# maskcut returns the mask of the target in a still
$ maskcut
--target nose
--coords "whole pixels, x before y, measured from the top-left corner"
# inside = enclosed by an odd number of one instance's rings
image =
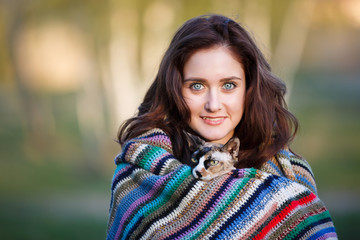
[[[201,178],[202,176],[202,174],[198,171],[196,170],[195,172],[198,178]]]
[[[205,106],[205,110],[209,112],[215,112],[219,110],[221,110],[221,104],[220,97],[218,92],[214,90],[210,90],[208,94]]]

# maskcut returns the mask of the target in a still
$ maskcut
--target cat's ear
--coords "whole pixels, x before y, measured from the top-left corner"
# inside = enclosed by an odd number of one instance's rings
[[[188,132],[185,132],[184,130],[185,135],[187,139],[188,144],[189,144],[190,151],[193,152],[199,148],[199,146],[201,146],[205,144],[206,142],[202,139],[199,137]]]
[[[237,159],[239,149],[240,145],[240,141],[239,138],[235,137],[232,137],[223,147],[223,149],[228,152],[229,152],[233,159]]]

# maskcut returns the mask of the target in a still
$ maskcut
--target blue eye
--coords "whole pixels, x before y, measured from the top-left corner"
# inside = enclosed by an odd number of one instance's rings
[[[200,83],[195,83],[191,85],[190,88],[194,89],[192,90],[197,90],[197,91],[202,89],[203,87],[204,86]]]
[[[227,84],[226,82],[223,86],[224,89],[227,90],[231,90],[237,86],[233,83],[229,82]]]

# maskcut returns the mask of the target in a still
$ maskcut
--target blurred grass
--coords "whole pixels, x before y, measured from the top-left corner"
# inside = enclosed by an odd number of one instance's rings
[[[360,222],[360,215],[358,211],[357,213],[337,214],[332,214],[333,221],[337,231],[339,239],[346,239],[350,240],[355,239],[359,239],[359,232],[356,231],[356,226],[359,226]]]
[[[289,106],[290,110],[295,114],[300,123],[300,131],[292,146],[294,150],[308,160],[313,169],[320,198],[325,202],[331,214],[340,239],[360,239],[360,233],[355,230],[360,223],[360,204],[358,200],[360,196],[360,141],[360,74],[328,72],[301,72],[297,77],[293,88]]]
[[[1,157],[0,180],[0,238],[9,240],[28,239],[105,239],[109,204],[110,200],[110,188],[112,173],[113,159],[118,149],[117,145],[109,136],[109,141],[114,150],[102,155],[99,146],[95,146],[91,160],[82,143],[75,109],[76,101],[75,94],[51,95],[34,95],[39,105],[43,120],[47,120],[48,115],[54,116],[48,122],[44,121],[43,129],[38,129],[42,134],[40,141],[36,142],[28,136],[23,126],[25,121],[19,99],[13,89],[0,89],[0,149]]]
[[[85,152],[76,117],[75,103],[76,97],[74,93],[54,96],[50,95],[35,96],[46,116],[53,116],[51,124],[44,126],[45,139],[37,143],[30,141],[22,127],[24,122],[20,103],[15,92],[2,88],[0,96],[0,147],[1,157],[0,180],[0,239],[105,239],[106,227],[110,197],[110,186],[113,168],[112,160],[119,148],[109,135],[109,150],[94,149],[89,155]],[[302,72],[297,76],[290,100],[289,108],[298,117],[301,128],[298,136],[293,145],[293,149],[309,161],[314,171],[320,196],[329,208],[341,239],[359,239],[359,234],[354,230],[360,222],[360,208],[355,198],[360,195],[359,176],[360,164],[359,139],[360,133],[360,88],[359,75],[306,72]],[[94,141],[94,148],[100,148]],[[344,204],[349,206],[344,208]]]
[[[60,216],[60,214],[48,210],[44,211],[44,207],[33,203],[31,204],[27,204],[23,202],[13,203],[15,202],[5,203],[1,201],[2,206],[7,206],[1,209],[0,220],[0,231],[2,239],[34,239],[43,240],[54,239],[92,239],[96,240],[101,239],[105,239],[106,233],[106,222],[104,218],[76,214],[69,216]]]
[[[296,150],[310,162],[316,177],[318,188],[322,191],[326,191],[334,189],[345,189],[351,191],[360,191],[359,181],[360,177],[358,173],[360,169],[360,145],[359,141],[360,133],[360,86],[359,75],[350,75],[335,73],[322,74],[313,72],[299,74],[293,89],[290,107],[300,121],[300,133],[293,145]]]

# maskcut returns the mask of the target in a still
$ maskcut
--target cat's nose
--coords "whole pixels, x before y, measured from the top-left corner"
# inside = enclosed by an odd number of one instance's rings
[[[196,170],[195,172],[198,178],[201,178],[202,176],[202,174],[198,171]]]

